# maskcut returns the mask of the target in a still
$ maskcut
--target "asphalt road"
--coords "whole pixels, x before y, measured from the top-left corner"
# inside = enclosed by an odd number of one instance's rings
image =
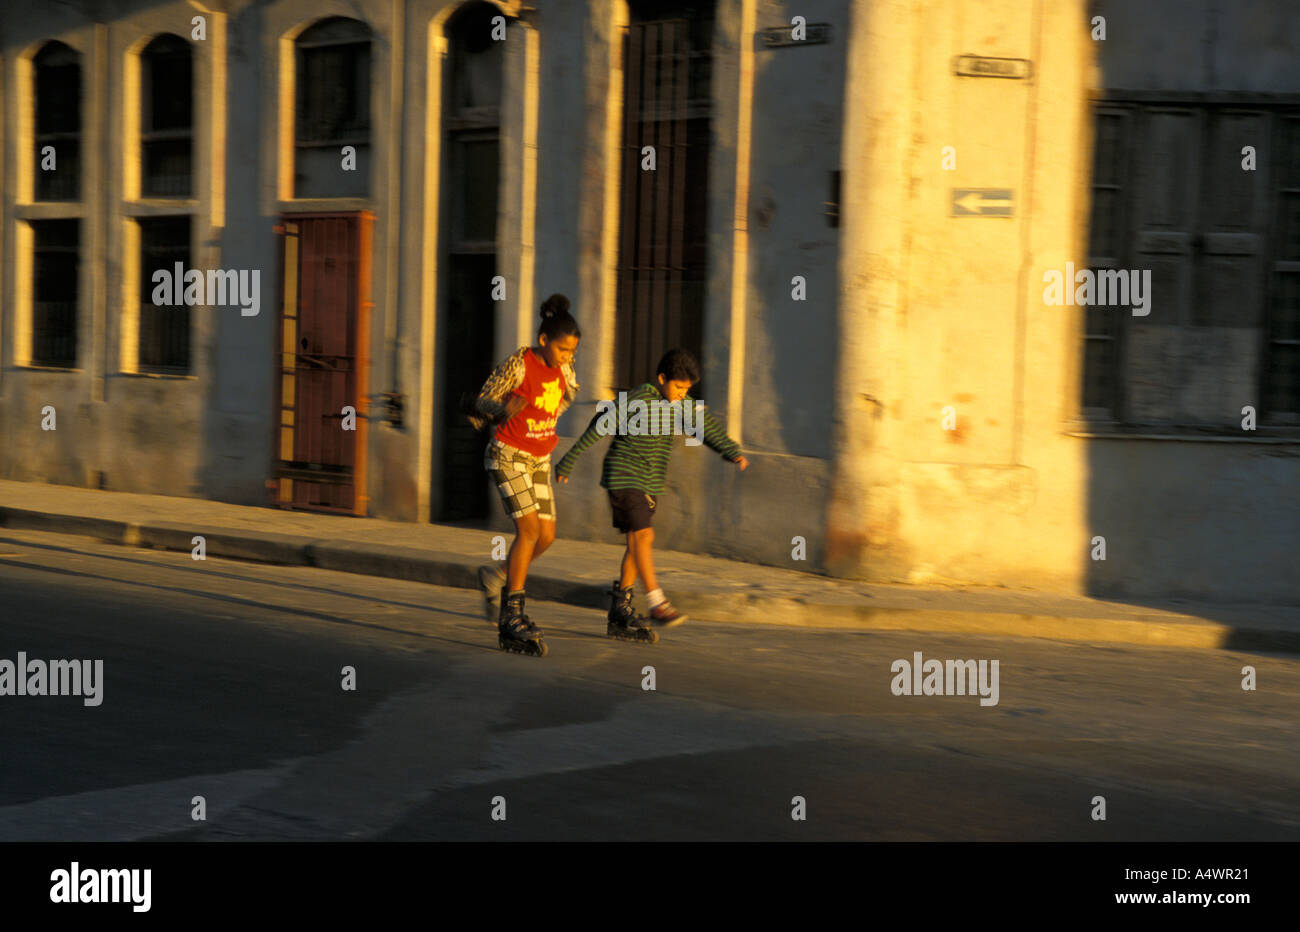
[[[1191,841],[1300,840],[1300,660],[1284,655],[1122,647],[1017,639],[686,623],[649,647],[606,640],[602,612],[534,602],[528,611],[547,633],[550,655],[542,660],[500,652],[474,592],[309,569],[268,566],[98,544],[83,538],[0,529],[0,659],[102,659],[102,705],[87,707],[80,697],[0,695],[0,840],[1037,840]],[[999,660],[998,703],[983,706],[976,696],[895,696],[891,664],[918,651],[926,658]],[[1258,690],[1241,689],[1244,665],[1256,668]],[[344,666],[355,668],[355,690],[342,689]],[[1092,818],[1096,796],[1105,797],[1106,820]],[[206,820],[192,819],[195,796],[203,796]],[[794,797],[802,797],[806,819],[793,819]],[[644,689],[647,665],[654,668],[655,690]]]

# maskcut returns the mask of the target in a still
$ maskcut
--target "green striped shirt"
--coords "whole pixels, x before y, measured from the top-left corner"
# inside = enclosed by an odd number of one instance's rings
[[[603,463],[600,485],[608,490],[639,489],[653,495],[663,493],[667,469],[674,444],[684,435],[671,433],[671,423],[660,433],[635,435],[614,431],[611,444]],[[612,415],[598,410],[586,430],[554,467],[558,475],[567,478],[575,466],[578,457],[606,433],[611,419],[617,424],[617,407]],[[703,443],[730,461],[736,461],[743,453],[739,444],[727,434],[722,425],[704,407],[703,412]],[[643,401],[651,411],[665,399],[657,387],[648,382],[626,394],[627,408],[635,401]],[[653,414],[648,414],[647,421],[652,430],[659,419]],[[695,402],[688,394],[681,404],[694,406]],[[630,410],[627,416],[629,423],[634,417]]]

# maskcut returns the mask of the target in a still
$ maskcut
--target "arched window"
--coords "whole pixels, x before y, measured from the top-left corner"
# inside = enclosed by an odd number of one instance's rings
[[[462,118],[471,114],[497,110],[501,102],[504,56],[504,43],[493,38],[493,19],[501,15],[500,10],[492,4],[480,0],[465,5],[454,14],[447,27],[451,57],[451,81],[450,108],[453,115]]]
[[[35,116],[36,200],[43,201],[78,200],[80,195],[81,78],[80,55],[62,42],[52,41],[44,46],[34,58],[35,82]]]
[[[498,205],[500,112],[505,43],[492,39],[492,18],[501,14],[498,8],[486,2],[470,2],[457,11],[448,24],[450,79],[447,97],[446,123],[450,146],[450,190],[457,192],[450,209],[452,251],[461,243],[470,252],[495,249],[497,210]]]
[[[296,41],[296,87],[294,197],[366,197],[369,193],[370,157],[371,30],[363,23],[349,18],[333,17],[320,21],[303,32]],[[343,169],[344,146],[355,148],[355,170]]]
[[[141,190],[144,197],[167,198],[186,198],[193,194],[193,64],[190,44],[179,36],[164,34],[153,39],[141,54]]]

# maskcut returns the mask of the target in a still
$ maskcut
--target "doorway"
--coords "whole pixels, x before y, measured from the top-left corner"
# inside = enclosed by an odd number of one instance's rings
[[[281,242],[280,324],[277,329],[275,426],[271,484],[274,500],[280,507],[362,515],[367,513],[366,467],[370,262],[370,243],[374,215],[367,212],[292,215],[275,228]]]
[[[505,43],[492,40],[492,18],[502,14],[494,4],[471,1],[460,8],[447,23],[448,50],[442,114],[443,158],[440,175],[440,303],[438,361],[441,424],[435,433],[433,521],[476,521],[487,517],[490,502],[488,480],[481,461],[487,438],[473,429],[460,410],[462,395],[476,395],[492,370],[497,304],[492,298],[492,279],[497,273],[497,215],[500,179],[500,127]]]

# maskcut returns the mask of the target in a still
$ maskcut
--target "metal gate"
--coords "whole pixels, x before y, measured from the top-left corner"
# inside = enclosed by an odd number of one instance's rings
[[[625,387],[650,378],[662,352],[676,346],[701,355],[708,269],[707,246],[708,169],[711,101],[711,13],[689,5],[669,13],[662,4],[646,7],[663,18],[636,20],[637,6],[625,38],[625,92],[622,161],[616,352],[616,381]],[[645,146],[654,148],[655,170],[642,169]]]
[[[271,483],[275,502],[282,507],[366,515],[366,463],[368,358],[371,231],[375,215],[368,212],[287,215],[275,229],[281,239],[281,317],[277,340],[276,433]]]

